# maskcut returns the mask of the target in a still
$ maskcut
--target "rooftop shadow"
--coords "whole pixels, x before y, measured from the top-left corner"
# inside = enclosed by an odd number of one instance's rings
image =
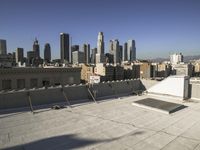
[[[81,138],[79,137],[75,134],[62,135],[48,138],[43,139],[20,145],[9,147],[2,149],[3,150],[61,150],[59,149],[65,150],[69,150],[73,149],[80,148],[94,144],[101,143],[105,143],[105,144],[122,138],[126,136],[136,136],[144,133],[144,131],[135,131],[130,134],[125,135],[123,135],[119,137],[107,139],[98,140],[94,139]]]
[[[64,149],[68,150],[72,149],[79,148],[89,145],[101,142],[105,142],[102,140],[103,141],[99,140],[85,139],[77,137],[75,134],[70,134],[68,135],[64,135],[52,137],[36,141],[21,145],[14,146],[12,147],[5,148],[2,150],[49,150],[56,149],[54,150]]]

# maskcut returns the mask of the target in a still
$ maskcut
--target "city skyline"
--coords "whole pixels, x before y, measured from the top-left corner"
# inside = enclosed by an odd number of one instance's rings
[[[200,12],[200,3],[196,0],[189,1],[183,0],[179,0],[175,2],[171,0],[159,2],[158,0],[154,0],[150,2],[144,0],[142,1],[115,1],[111,0],[107,1],[95,1],[87,0],[83,2],[79,0],[71,1],[64,1],[62,0],[49,2],[45,1],[41,2],[37,0],[33,1],[15,0],[17,1],[7,0],[1,1],[0,10],[1,25],[0,32],[0,39],[5,39],[7,42],[7,51],[11,52],[15,51],[17,47],[22,47],[25,53],[28,51],[32,50],[32,44],[36,36],[40,44],[40,54],[42,57],[45,43],[50,43],[52,52],[52,59],[60,58],[60,44],[59,34],[62,32],[69,33],[72,38],[72,45],[82,45],[86,43],[90,44],[91,49],[97,47],[97,36],[98,32],[103,31],[105,38],[105,53],[109,51],[109,40],[118,39],[122,46],[127,40],[132,39],[136,41],[137,53],[137,58],[145,58],[168,57],[170,53],[181,52],[185,55],[195,55],[200,54],[200,32],[198,28],[200,24],[200,19],[198,15]],[[35,8],[35,4],[37,4],[37,8]]]

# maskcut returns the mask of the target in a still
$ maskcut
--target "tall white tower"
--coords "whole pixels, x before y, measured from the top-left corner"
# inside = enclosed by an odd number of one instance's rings
[[[171,64],[178,64],[182,62],[183,62],[183,57],[182,53],[178,54],[177,53],[170,55],[170,60]]]
[[[104,54],[104,37],[103,32],[99,32],[98,36],[97,47],[97,53],[100,54]]]
[[[98,36],[97,47],[96,61],[96,65],[98,63],[104,63],[105,62],[104,47],[104,37],[103,32],[99,32]]]

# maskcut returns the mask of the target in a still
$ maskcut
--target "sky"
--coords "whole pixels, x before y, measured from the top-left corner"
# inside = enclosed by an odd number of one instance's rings
[[[50,43],[52,51],[52,59],[60,58],[60,36],[59,38],[60,32],[69,33],[72,38],[72,44],[82,45],[84,43],[89,43],[93,49],[97,44],[97,38],[98,32],[102,31],[104,33],[106,53],[108,50],[108,42],[112,39],[118,39],[122,46],[128,39],[134,39],[136,43],[137,58],[143,59],[160,58],[160,57],[167,58],[172,53],[177,52],[181,52],[185,55],[196,55],[200,54],[200,0],[0,0],[0,39],[7,39],[7,52],[14,52],[18,46],[24,48],[26,57],[26,52],[32,50],[33,42],[36,36],[40,44],[40,54],[42,58],[45,43]]]

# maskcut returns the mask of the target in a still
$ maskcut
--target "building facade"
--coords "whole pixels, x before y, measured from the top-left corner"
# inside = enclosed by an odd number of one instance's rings
[[[46,43],[44,49],[44,61],[48,63],[52,62],[51,61],[51,48],[49,43]]]
[[[193,68],[192,64],[175,64],[177,65],[173,65],[173,71],[172,69],[173,73],[173,74],[178,75],[183,75],[192,77],[193,72]]]
[[[18,62],[23,63],[24,61],[24,49],[22,48],[18,48],[17,47],[15,56],[16,62],[16,63],[20,63]]]
[[[90,44],[83,44],[83,51],[85,55],[84,58],[84,60],[86,64],[90,64]]]
[[[114,75],[114,66],[110,65],[106,65],[102,63],[99,63],[98,65],[97,63],[94,69],[94,73],[95,75],[99,75],[100,77],[101,82],[104,81],[111,81],[115,79],[113,79]]]
[[[69,34],[64,33],[60,33],[60,50],[61,54],[60,52],[61,58],[61,62],[63,63],[67,62],[65,63],[69,63],[69,53],[70,39]]]
[[[33,51],[28,51],[27,54],[27,66],[31,66],[34,65],[35,56],[35,52]]]
[[[180,54],[176,53],[171,55],[170,56],[170,63],[173,64],[178,64],[183,63],[183,57],[182,53],[178,53]]]
[[[104,53],[105,46],[104,45],[104,37],[103,32],[99,32],[98,36],[97,45],[97,52],[98,56],[96,56],[96,63],[102,63],[104,59],[102,58],[105,58]]]
[[[71,48],[71,61],[69,62],[73,63],[72,53],[75,51],[79,51],[79,45],[72,45]]]
[[[44,87],[61,85],[74,84],[79,84],[80,82],[80,76],[81,68],[61,68],[57,67],[59,68],[14,68],[4,69],[0,69],[0,90],[5,90],[22,89],[26,88],[27,89]]]
[[[80,51],[74,51],[72,54],[72,59],[73,57],[72,63],[77,65],[81,63],[85,63],[85,56],[84,52]]]
[[[40,48],[39,43],[37,39],[38,38],[36,38],[33,44],[33,50],[35,53],[35,59],[40,59]]]
[[[7,53],[7,49],[6,40],[0,39],[0,55],[6,55]]]
[[[123,53],[123,61],[127,61],[128,59],[127,45],[126,41],[124,44]]]
[[[128,61],[130,61],[131,62],[136,60],[136,50],[135,41],[133,40],[128,40],[127,45],[127,51]]]
[[[114,73],[113,76],[114,74],[113,80],[124,80],[124,68],[122,66],[118,65],[114,66]]]
[[[84,83],[88,83],[90,80],[90,76],[93,76],[94,74],[94,66],[89,65],[85,64],[81,65],[81,81]]]
[[[96,63],[96,60],[97,48],[95,48],[91,50],[92,54],[91,52],[91,63],[94,64]]]
[[[120,54],[120,51],[119,42],[116,38],[116,40],[110,40],[109,45],[109,51],[112,56],[113,54],[113,64],[119,64],[120,62],[120,56],[119,58]]]

